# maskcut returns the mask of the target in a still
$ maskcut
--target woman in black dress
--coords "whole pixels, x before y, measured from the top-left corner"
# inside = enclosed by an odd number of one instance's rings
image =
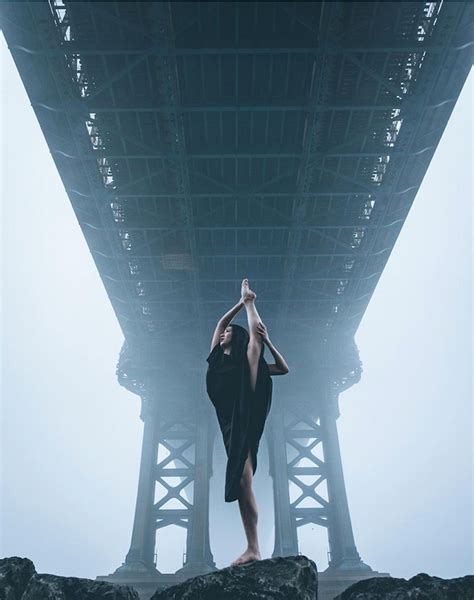
[[[271,375],[281,375],[289,372],[287,364],[270,340],[265,326],[261,321],[255,306],[256,295],[249,287],[248,279],[244,279],[241,285],[241,300],[218,321],[211,343],[211,352],[207,359],[209,364],[206,376],[207,392],[215,408],[228,459],[226,471],[225,502],[238,501],[248,546],[244,553],[232,562],[233,566],[260,559],[257,531],[258,511],[252,487],[252,480],[257,467],[257,455],[259,443],[271,404],[272,390]],[[235,324],[230,324],[233,318],[244,305],[250,332]],[[267,364],[263,357],[265,343],[275,359],[275,364]]]

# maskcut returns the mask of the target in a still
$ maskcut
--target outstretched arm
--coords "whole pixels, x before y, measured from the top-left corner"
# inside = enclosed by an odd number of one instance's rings
[[[239,299],[239,302],[232,308],[220,318],[219,323],[223,325],[223,328],[227,327],[232,320],[233,318],[240,310],[244,305],[243,301]]]
[[[257,326],[258,333],[262,336],[263,341],[267,346],[272,354],[275,360],[275,364],[268,364],[269,370],[271,375],[280,375],[287,374],[289,371],[288,365],[283,357],[273,344],[270,339],[265,325],[260,321]]]
[[[243,301],[241,299],[237,304],[221,317],[221,319],[219,320],[214,332],[211,343],[211,351],[215,345],[219,342],[220,336],[224,331],[234,317],[244,305]]]

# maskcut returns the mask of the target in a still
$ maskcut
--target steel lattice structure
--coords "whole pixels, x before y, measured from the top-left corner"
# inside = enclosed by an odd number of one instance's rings
[[[208,502],[215,428],[204,397],[203,377],[209,340],[217,319],[238,299],[240,279],[247,276],[258,293],[259,309],[277,345],[281,338],[293,375],[280,383],[279,396],[292,398],[291,406],[276,402],[266,430],[275,504],[275,555],[298,552],[297,527],[311,522],[328,528],[332,569],[367,570],[355,548],[345,492],[336,428],[338,394],[360,379],[361,365],[353,337],[392,250],[471,66],[472,10],[468,2],[82,2],[76,1],[3,2],[2,19],[6,39],[125,337],[117,371],[120,383],[141,396],[145,427],[137,507],[131,547],[121,571],[157,581],[153,559],[155,530],[175,523],[188,530],[187,559],[181,576],[214,568],[208,534]],[[301,499],[289,501],[288,482],[300,487]],[[162,499],[153,500],[157,480],[167,489]],[[167,446],[169,458],[157,463],[158,445]],[[171,472],[182,481],[176,489],[165,482]],[[312,498],[316,505],[308,509],[297,506],[302,498]],[[169,498],[181,501],[182,508],[164,508]],[[311,450],[321,443],[325,459],[317,459]],[[327,482],[325,498],[315,488]],[[315,478],[311,484],[301,482],[304,474]],[[291,366],[291,355],[298,355],[298,366]],[[305,457],[312,466],[298,466]]]

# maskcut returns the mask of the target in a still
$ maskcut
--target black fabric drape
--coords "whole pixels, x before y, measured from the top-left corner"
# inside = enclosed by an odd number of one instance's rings
[[[272,382],[267,364],[264,358],[264,344],[260,355],[255,392],[252,392],[250,384],[250,370],[246,353],[225,355],[218,342],[207,358],[208,368],[206,375],[206,386],[209,397],[215,408],[227,455],[227,461],[225,485],[225,502],[231,502],[238,499],[240,482],[246,458],[250,449],[254,475],[257,467],[257,456],[259,444],[271,405],[272,393]]]

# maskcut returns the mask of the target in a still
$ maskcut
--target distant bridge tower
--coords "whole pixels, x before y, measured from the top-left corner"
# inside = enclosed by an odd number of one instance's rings
[[[275,545],[273,557],[298,554],[298,527],[311,523],[327,528],[330,551],[329,570],[358,571],[372,571],[362,562],[355,545],[345,487],[336,423],[339,414],[338,405],[338,394],[360,380],[361,366],[355,341],[345,339],[333,339],[314,346],[314,371],[309,375],[313,389],[310,397],[300,397],[301,391],[288,389],[282,395],[285,401],[277,402],[270,419],[267,438],[270,450],[270,467],[273,480],[275,515]],[[298,492],[294,500],[290,500],[290,485]]]
[[[114,574],[99,579],[131,584],[145,596],[158,587],[173,584],[195,575],[212,571],[216,569],[209,541],[209,482],[212,475],[212,455],[216,429],[214,415],[206,398],[199,407],[200,418],[169,409],[170,405],[160,402],[159,374],[153,368],[152,352],[134,352],[124,343],[117,370],[120,383],[141,397],[144,428],[136,508],[130,548],[123,564]],[[355,545],[344,482],[336,423],[338,415],[338,393],[360,380],[361,366],[355,342],[348,338],[324,339],[319,347],[314,347],[314,367],[310,379],[313,387],[311,397],[301,398],[301,390],[288,390],[278,395],[267,422],[265,437],[268,445],[273,491],[275,523],[275,543],[272,556],[290,556],[299,554],[298,528],[310,523],[327,528],[330,551],[329,568],[320,575],[321,590],[341,590],[360,578],[387,575],[375,572],[361,560]],[[157,530],[170,525],[182,526],[187,530],[186,556],[183,567],[173,574],[160,573],[155,566],[155,536]],[[300,494],[290,501],[290,486],[295,486]],[[166,455],[160,459],[159,447],[166,448]],[[169,478],[180,480],[179,484],[169,485]],[[167,550],[161,546],[156,551],[161,553]],[[185,494],[186,487],[191,493]]]
[[[178,572],[179,580],[216,569],[209,543],[209,483],[212,472],[212,450],[216,430],[209,402],[203,401],[194,415],[180,409],[173,410],[172,406],[161,397],[161,388],[158,370],[154,368],[148,352],[133,355],[127,343],[124,343],[120,356],[117,373],[120,383],[141,397],[141,418],[144,424],[136,508],[130,548],[123,564],[115,573],[135,580],[137,575],[145,574],[158,577],[160,581],[175,580],[168,575],[160,575],[155,566],[155,538],[157,530],[174,524],[187,529],[185,566]],[[157,552],[166,552],[166,548],[157,548]],[[177,479],[181,482],[171,485]]]

